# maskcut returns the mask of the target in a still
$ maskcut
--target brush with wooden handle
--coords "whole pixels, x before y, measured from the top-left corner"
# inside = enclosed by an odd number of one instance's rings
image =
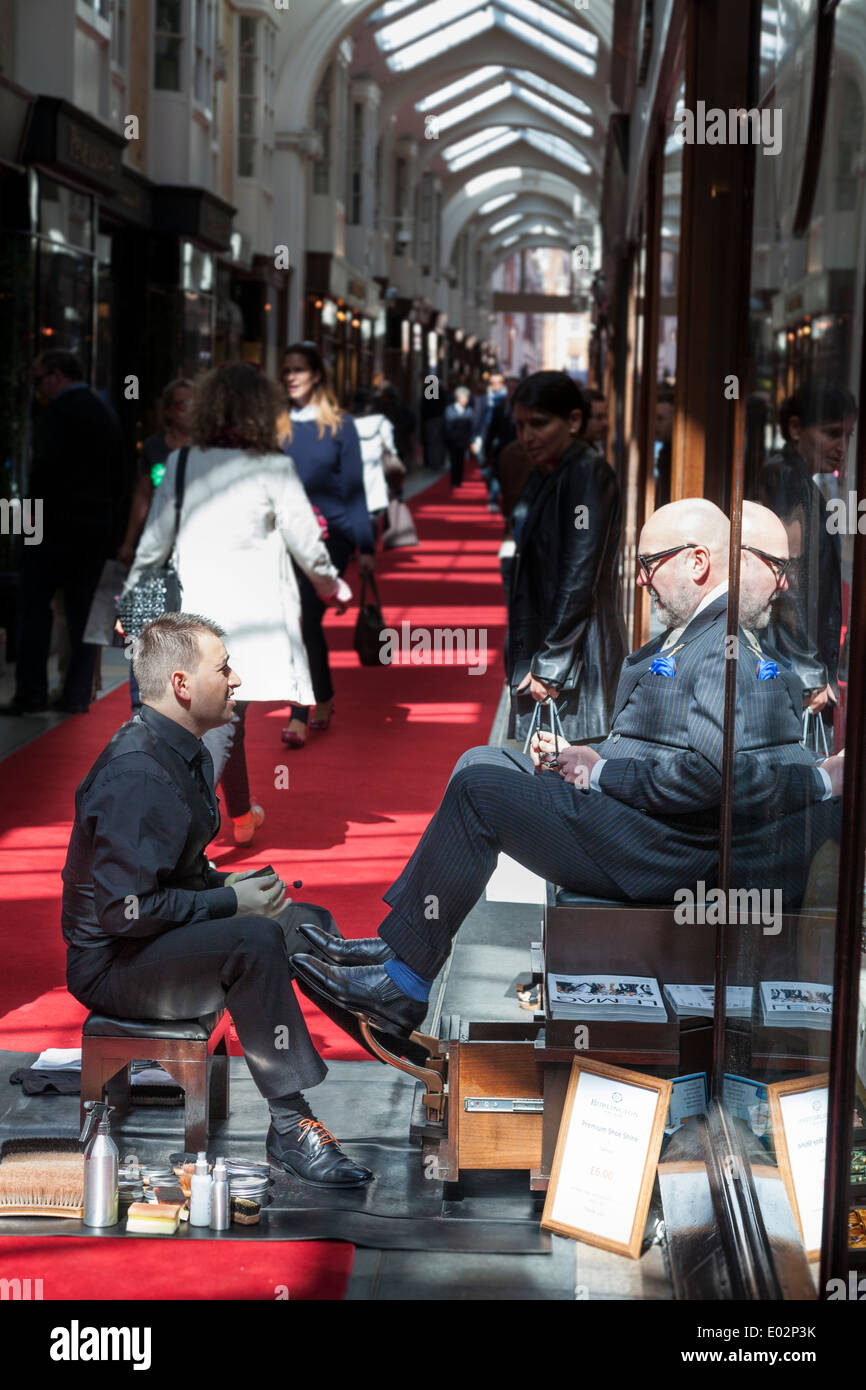
[[[0,1144],[0,1216],[36,1216],[84,1218],[84,1157],[77,1139],[37,1137],[7,1140]]]

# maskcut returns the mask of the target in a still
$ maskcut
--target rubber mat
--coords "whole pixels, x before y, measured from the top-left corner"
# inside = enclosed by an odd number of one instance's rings
[[[366,1187],[337,1193],[315,1188],[276,1170],[272,1204],[263,1209],[260,1225],[216,1233],[184,1226],[174,1239],[288,1240],[335,1239],[380,1249],[529,1254],[549,1253],[550,1237],[539,1229],[540,1201],[528,1190],[528,1174],[502,1173],[472,1174],[454,1186],[427,1175],[420,1144],[408,1137],[415,1090],[415,1081],[393,1069],[364,1062],[331,1062],[326,1083],[308,1094],[316,1115],[335,1133],[348,1153],[370,1167],[376,1176]],[[209,1139],[208,1154],[262,1159],[269,1120],[267,1106],[255,1088],[243,1059],[231,1059],[231,1116]],[[144,1162],[166,1161],[169,1153],[184,1149],[182,1109],[148,1106],[114,1114],[111,1129],[122,1158],[133,1151]],[[18,1095],[0,1122],[0,1140],[31,1135],[77,1135],[79,1131],[79,1097]],[[0,1218],[0,1231],[6,1235],[62,1235],[130,1239],[122,1225],[99,1233],[72,1219]]]

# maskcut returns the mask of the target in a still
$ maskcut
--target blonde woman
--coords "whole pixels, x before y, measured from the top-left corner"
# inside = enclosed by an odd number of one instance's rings
[[[248,844],[264,818],[263,809],[251,801],[244,750],[245,712],[249,701],[294,701],[311,704],[313,692],[302,633],[297,573],[303,574],[321,601],[347,602],[351,595],[328,556],[316,517],[290,460],[280,451],[277,421],[283,407],[280,390],[250,364],[226,364],[206,374],[196,391],[177,543],[177,562],[185,610],[206,613],[225,630],[230,661],[243,682],[233,721],[204,736],[214,761],[215,783],[220,781],[237,844]],[[170,455],[164,480],[157,492],[125,588],[131,590],[147,569],[166,563],[172,548],[176,472],[180,454]]]
[[[326,365],[314,344],[306,342],[290,345],[285,354],[282,376],[290,402],[287,433],[282,447],[292,460],[309,499],[327,523],[326,546],[336,570],[342,576],[354,552],[358,551],[360,574],[373,572],[374,536],[366,501],[361,446],[353,420],[341,410],[330,386]],[[313,715],[301,701],[293,705],[291,721],[281,736],[288,748],[303,748],[309,728],[327,730],[333,712],[334,694],[322,621],[325,609],[313,585],[300,576],[299,583],[303,615],[303,634],[309,660],[315,700]]]

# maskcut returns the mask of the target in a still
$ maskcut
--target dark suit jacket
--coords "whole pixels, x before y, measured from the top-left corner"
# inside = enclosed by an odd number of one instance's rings
[[[64,535],[76,545],[96,545],[108,553],[121,543],[126,527],[132,482],[131,470],[125,467],[120,429],[115,415],[89,387],[77,387],[61,394],[46,407],[37,426],[31,485],[32,494],[43,499],[45,535],[49,543]]]
[[[473,431],[474,422],[472,409],[469,404],[462,412],[452,403],[447,406],[445,413],[445,436],[448,447],[457,450],[462,449],[464,453],[467,452],[474,436]]]
[[[837,679],[841,626],[841,552],[839,538],[828,531],[826,500],[813,481],[806,463],[794,446],[790,444],[769,459],[758,475],[755,499],[775,512],[784,523],[800,522],[803,547],[789,577],[789,589],[776,600],[768,633],[769,643],[791,663],[802,688],[813,689]]]
[[[612,468],[581,441],[566,452],[557,470],[545,477],[535,473],[524,496],[531,504],[520,533],[510,589],[507,672],[513,686],[528,671],[549,682],[572,686],[579,667],[577,703],[563,730],[571,741],[596,737],[608,726],[618,674],[627,648],[618,572],[621,507],[618,486]],[[587,513],[577,513],[577,507],[587,507]]]
[[[601,792],[586,793],[605,805],[591,806],[598,840],[598,860],[632,899],[668,901],[677,887],[688,887],[700,879],[712,885],[718,872],[727,635],[727,594],[721,595],[691,621],[670,653],[676,669],[671,676],[651,670],[664,637],[657,637],[626,658],[617,690],[610,734],[596,749],[606,760],[598,779]],[[780,663],[777,678],[758,680],[757,657],[744,633],[740,633],[735,726],[733,885],[781,887],[788,906],[795,902],[806,880],[801,871],[811,841],[804,826],[826,826],[839,802],[823,801],[826,789],[814,756],[800,745],[801,724],[797,714],[801,688],[795,675]]]

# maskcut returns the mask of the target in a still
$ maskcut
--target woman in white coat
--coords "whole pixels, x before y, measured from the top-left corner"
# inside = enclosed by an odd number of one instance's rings
[[[376,394],[368,388],[359,388],[355,394],[353,405],[353,418],[360,442],[364,473],[363,478],[367,509],[370,514],[375,533],[379,516],[387,510],[389,495],[386,469],[406,473],[396,453],[392,424],[382,412]]]
[[[208,373],[197,386],[175,557],[186,611],[206,614],[224,628],[232,666],[242,679],[242,693],[233,722],[204,736],[213,758],[215,783],[220,782],[237,843],[248,844],[265,816],[261,807],[251,802],[244,750],[246,704],[255,700],[313,705],[314,696],[301,628],[300,598],[292,561],[308,576],[320,598],[346,604],[352,595],[330,560],[318,522],[292,462],[279,447],[277,419],[285,407],[277,387],[250,364],[226,364]],[[180,452],[170,455],[162,485],[156,492],[124,591],[130,590],[148,569],[164,564],[171,555],[175,512],[175,483]]]

